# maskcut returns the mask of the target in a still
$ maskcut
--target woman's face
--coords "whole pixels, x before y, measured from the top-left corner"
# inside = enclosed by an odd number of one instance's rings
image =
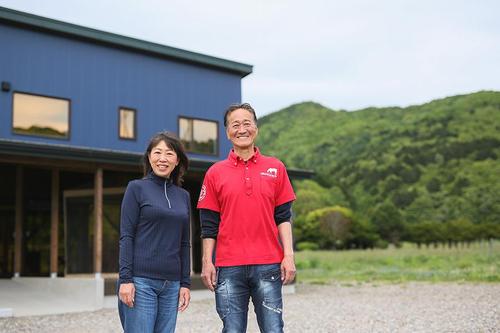
[[[175,151],[168,147],[165,141],[160,141],[157,145],[153,147],[149,155],[149,161],[153,171],[156,175],[161,177],[168,178],[179,162],[178,157]]]

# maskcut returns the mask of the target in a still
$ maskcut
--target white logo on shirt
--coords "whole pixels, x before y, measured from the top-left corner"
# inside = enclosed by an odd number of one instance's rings
[[[201,189],[199,199],[198,201],[202,201],[206,196],[206,186],[203,184]]]
[[[275,168],[268,168],[266,172],[261,172],[260,174],[264,176],[267,176],[275,178],[277,177],[277,169]]]

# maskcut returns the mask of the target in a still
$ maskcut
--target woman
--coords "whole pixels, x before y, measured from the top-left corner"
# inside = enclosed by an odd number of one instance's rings
[[[188,306],[190,299],[190,202],[189,193],[180,187],[183,175],[188,167],[188,160],[180,141],[168,132],[160,132],[152,138],[143,157],[144,178],[132,181],[128,184],[123,200],[121,209],[119,265],[119,314],[124,331],[128,333],[141,332],[174,332],[177,318],[177,311],[184,311]]]

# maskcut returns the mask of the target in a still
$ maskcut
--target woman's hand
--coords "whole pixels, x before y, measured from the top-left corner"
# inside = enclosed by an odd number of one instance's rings
[[[183,287],[181,287],[179,293],[179,302],[178,311],[182,312],[183,311],[188,307],[190,300],[190,289]]]
[[[134,306],[135,288],[134,284],[132,283],[122,283],[121,285],[120,283],[119,294],[119,298],[123,303],[132,308]]]

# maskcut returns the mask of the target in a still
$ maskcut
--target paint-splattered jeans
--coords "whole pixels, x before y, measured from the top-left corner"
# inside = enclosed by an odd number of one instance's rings
[[[282,317],[282,284],[280,274],[280,264],[266,264],[264,265],[253,265],[222,267],[217,267],[217,286],[215,291],[216,299],[216,308],[219,315],[223,322],[223,333],[241,333],[246,332],[249,300],[251,296],[259,327],[261,332],[270,333],[278,332],[282,333],[284,325]]]

